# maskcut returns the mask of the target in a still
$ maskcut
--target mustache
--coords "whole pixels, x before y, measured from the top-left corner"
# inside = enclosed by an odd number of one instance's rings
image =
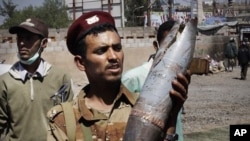
[[[118,60],[115,60],[111,61],[107,64],[106,69],[114,68],[118,68],[122,66],[121,65],[119,61]]]

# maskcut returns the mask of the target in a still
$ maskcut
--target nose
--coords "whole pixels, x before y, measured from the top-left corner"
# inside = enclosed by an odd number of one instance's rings
[[[24,47],[25,44],[23,40],[18,40],[18,43],[20,48]]]
[[[112,48],[109,48],[108,53],[108,59],[111,60],[117,60],[118,57],[117,56],[116,50],[115,52]]]

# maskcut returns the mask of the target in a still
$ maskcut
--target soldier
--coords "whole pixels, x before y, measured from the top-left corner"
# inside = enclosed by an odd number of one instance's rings
[[[59,140],[71,140],[69,141],[83,140],[87,141],[92,140],[106,140],[115,141],[122,140],[130,112],[136,100],[136,96],[130,92],[121,82],[121,78],[123,67],[124,54],[122,49],[121,40],[116,28],[113,17],[109,13],[98,11],[94,11],[82,15],[78,19],[73,22],[68,31],[67,38],[67,46],[70,52],[75,56],[74,60],[79,70],[85,72],[89,81],[89,84],[85,86],[72,103],[64,103],[53,108],[48,113],[48,117],[50,121],[50,127],[48,137],[48,141]],[[167,140],[175,140],[175,138],[170,138],[175,135],[176,118],[180,109],[187,97],[187,90],[190,79],[190,73],[185,74],[187,75],[179,74],[173,82],[174,87],[173,91],[168,92],[175,102],[171,118],[169,118],[167,132]]]
[[[46,116],[47,111],[54,106],[54,104],[60,103],[61,101],[72,100],[73,96],[73,92],[71,88],[71,79],[69,75],[60,69],[53,66],[43,59],[41,57],[42,51],[46,48],[48,40],[48,28],[41,20],[34,18],[30,18],[16,26],[12,27],[8,30],[12,34],[16,34],[17,36],[18,57],[19,61],[14,64],[9,71],[0,76],[0,140],[7,141],[11,140],[28,141],[46,140],[48,124]],[[61,88],[60,92],[57,91]]]

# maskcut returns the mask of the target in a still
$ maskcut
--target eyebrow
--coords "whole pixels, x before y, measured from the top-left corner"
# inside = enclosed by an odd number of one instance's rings
[[[115,43],[117,44],[105,45],[101,45],[97,48],[107,47],[111,47],[109,46],[113,47],[119,45],[121,45],[121,43]]]

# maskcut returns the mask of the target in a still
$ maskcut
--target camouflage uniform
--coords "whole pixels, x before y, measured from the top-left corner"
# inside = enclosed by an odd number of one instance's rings
[[[81,91],[77,97],[71,104],[73,107],[73,111],[76,122],[76,129],[69,129],[71,130],[75,130],[75,137],[77,141],[82,141],[86,140],[86,136],[90,136],[93,141],[102,140],[117,141],[122,140],[125,130],[128,118],[132,108],[135,102],[136,96],[132,94],[121,84],[120,91],[115,100],[113,108],[110,113],[103,113],[92,108],[86,106],[84,98],[86,94],[85,91],[88,91],[89,85]],[[65,121],[66,116],[65,118],[64,114],[66,113],[60,105],[57,105],[49,111],[47,115],[50,121],[50,128],[48,131],[48,141],[53,141],[58,140],[60,141],[65,140],[69,140],[66,129],[68,125]],[[86,128],[90,131],[88,134],[84,132],[86,132]],[[71,114],[70,117],[74,117]]]

